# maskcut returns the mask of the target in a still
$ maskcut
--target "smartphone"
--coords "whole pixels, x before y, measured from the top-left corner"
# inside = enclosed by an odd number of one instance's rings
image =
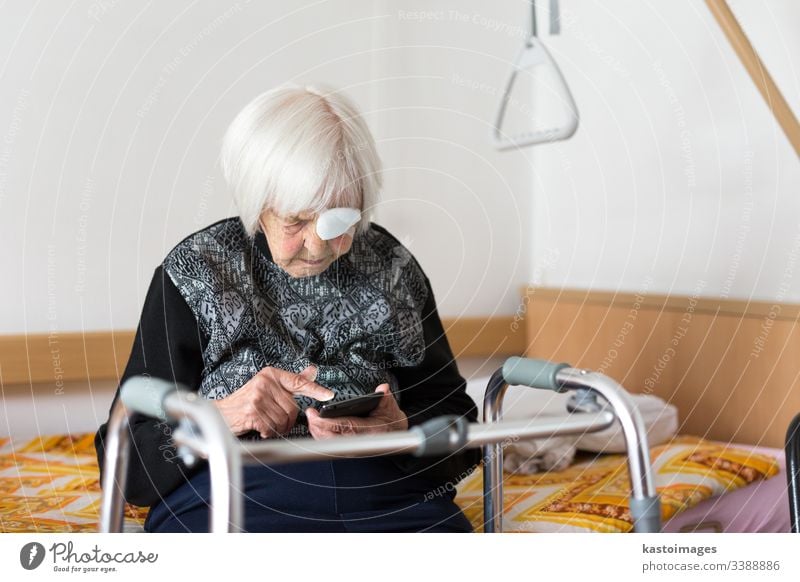
[[[375,409],[384,395],[381,391],[369,394],[355,397],[345,400],[333,403],[323,404],[319,409],[320,416],[323,418],[333,418],[345,416],[366,416]]]

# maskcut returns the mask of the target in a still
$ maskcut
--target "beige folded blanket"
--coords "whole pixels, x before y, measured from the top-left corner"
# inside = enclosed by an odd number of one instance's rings
[[[604,453],[624,453],[626,449],[620,423],[616,421],[612,426],[600,432],[536,439],[528,439],[512,443],[505,448],[504,469],[511,472],[530,473],[563,469],[570,465],[577,450]],[[570,397],[569,393],[562,394],[522,387],[509,387],[504,402],[504,419],[526,419],[549,418],[568,415],[566,404]],[[642,416],[648,435],[648,445],[652,447],[664,443],[676,434],[678,426],[678,416],[676,407],[653,395],[631,394],[632,400]],[[489,378],[478,378],[469,382],[467,390],[482,411],[482,398]]]

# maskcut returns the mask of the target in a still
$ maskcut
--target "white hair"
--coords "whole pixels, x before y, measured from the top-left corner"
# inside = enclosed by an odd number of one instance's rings
[[[304,211],[316,213],[331,207],[352,207],[362,210],[362,218],[356,229],[362,232],[368,228],[370,216],[381,187],[381,165],[373,137],[354,104],[341,94],[311,86],[283,85],[259,95],[238,114],[225,133],[221,154],[222,171],[248,235],[252,237],[260,228],[259,217],[267,209],[281,216],[295,215]]]

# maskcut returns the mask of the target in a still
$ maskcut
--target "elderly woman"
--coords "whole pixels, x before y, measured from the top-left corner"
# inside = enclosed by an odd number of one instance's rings
[[[403,430],[439,415],[454,414],[475,422],[477,411],[467,394],[440,322],[430,282],[408,250],[385,229],[369,221],[381,185],[380,163],[372,136],[353,105],[343,96],[307,87],[280,87],[256,97],[233,121],[224,139],[221,167],[240,214],[193,233],[172,249],[154,273],[123,380],[141,373],[181,383],[212,400],[234,434],[244,438],[334,438],[343,434],[370,434]],[[250,466],[245,469],[246,531],[471,531],[470,525],[452,500],[453,485],[477,465],[478,452],[467,452],[424,460],[405,455],[320,461],[274,466]],[[151,507],[144,528],[151,532],[208,531],[209,473],[205,463],[188,468],[176,454],[170,425],[135,415],[131,427],[134,446],[125,497],[132,504]],[[383,393],[378,405],[368,416],[320,417],[319,405],[373,392]],[[102,471],[106,423],[98,431],[95,442]]]

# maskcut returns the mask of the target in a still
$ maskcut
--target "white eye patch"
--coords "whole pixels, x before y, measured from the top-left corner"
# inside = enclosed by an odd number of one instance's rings
[[[316,222],[316,231],[321,240],[330,240],[346,234],[353,234],[355,225],[361,220],[361,213],[358,209],[352,208],[333,208],[320,213]]]

